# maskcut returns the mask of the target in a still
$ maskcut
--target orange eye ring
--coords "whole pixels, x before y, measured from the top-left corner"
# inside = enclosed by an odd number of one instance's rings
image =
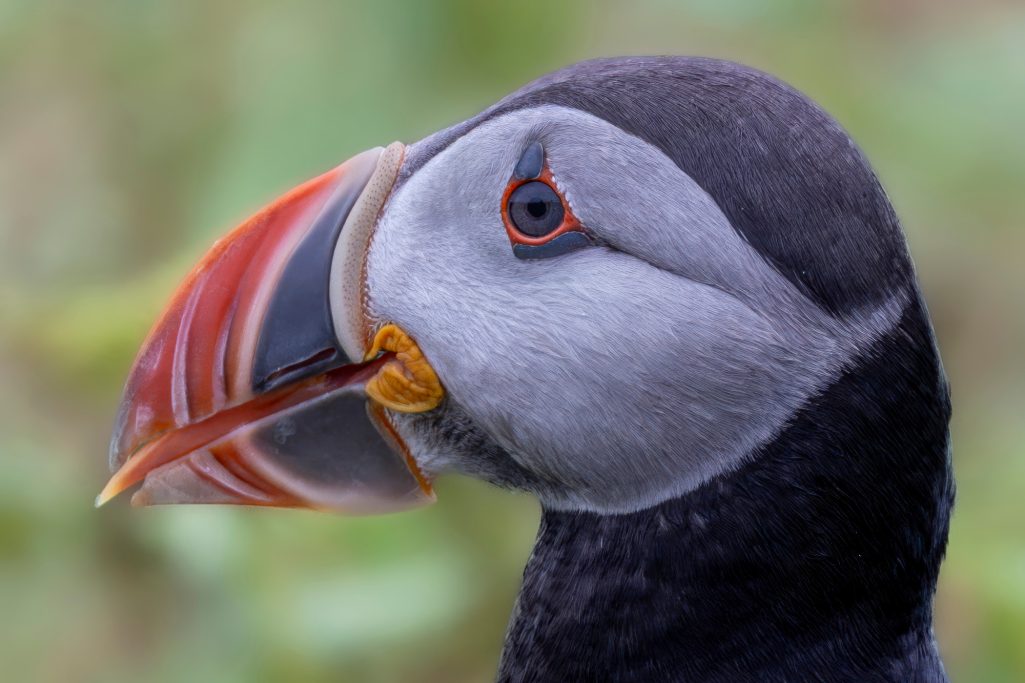
[[[564,244],[572,240],[574,247],[591,242],[581,222],[576,216],[564,195],[560,190],[545,159],[539,174],[535,177],[524,178],[513,176],[502,195],[501,214],[507,234],[517,256],[526,259],[541,258],[557,254],[548,250],[534,249],[548,245],[567,233],[580,233],[578,238],[565,238],[560,241]],[[541,236],[527,235],[517,227],[510,214],[510,199],[515,191],[527,183],[541,182],[548,186],[560,200],[562,207],[563,215],[561,223],[553,230]],[[557,253],[562,253],[567,249],[559,249]]]

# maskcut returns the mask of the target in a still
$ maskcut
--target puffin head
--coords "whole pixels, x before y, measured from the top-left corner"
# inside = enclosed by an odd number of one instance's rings
[[[928,326],[898,220],[867,161],[842,128],[804,95],[763,73],[736,64],[699,58],[625,58],[585,62],[545,76],[463,123],[411,144],[369,150],[283,196],[217,243],[182,286],[144,344],[127,383],[110,452],[115,473],[101,500],[142,481],[135,503],[209,502],[311,507],[358,513],[401,509],[433,500],[431,482],[442,473],[461,473],[536,494],[545,509],[629,514],[674,499],[744,466],[910,315]],[[907,348],[937,360],[928,334],[904,340]],[[945,389],[934,394],[936,412],[945,411]]]

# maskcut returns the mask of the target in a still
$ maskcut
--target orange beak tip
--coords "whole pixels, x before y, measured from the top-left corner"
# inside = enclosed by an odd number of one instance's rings
[[[103,506],[111,500],[116,494],[113,495],[108,493],[105,490],[95,497],[94,502],[94,508],[99,508]]]
[[[131,484],[127,485],[126,484],[120,470],[114,474],[94,500],[94,507],[99,508],[105,505],[125,490]]]

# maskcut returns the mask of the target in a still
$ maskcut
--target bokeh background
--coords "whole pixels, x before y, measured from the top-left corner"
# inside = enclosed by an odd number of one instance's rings
[[[91,501],[105,479],[106,442],[122,382],[140,341],[175,284],[215,237],[279,192],[366,148],[397,139],[411,141],[472,114],[547,70],[587,57],[635,53],[703,54],[740,60],[776,73],[815,97],[848,128],[870,156],[904,222],[954,391],[954,455],[959,497],[936,604],[938,639],[955,681],[1015,683],[1025,680],[1025,139],[1025,5],[1008,0],[854,0],[558,2],[389,2],[176,0],[0,0],[0,677],[8,681],[98,682],[485,681],[492,678],[506,622],[539,515],[534,501],[458,478],[439,482],[440,503],[430,509],[384,518],[341,519],[309,513],[211,508],[130,510],[122,500],[97,511]]]

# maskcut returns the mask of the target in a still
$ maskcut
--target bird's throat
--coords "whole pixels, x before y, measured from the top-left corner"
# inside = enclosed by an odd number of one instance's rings
[[[546,511],[507,636],[499,681],[694,681],[945,681],[931,633],[931,602],[946,537],[952,494],[946,427],[948,416],[933,393],[946,391],[935,356],[927,353],[929,329],[914,303],[898,329],[796,417],[789,428],[738,471],[714,479],[693,492],[642,511],[620,515]]]

